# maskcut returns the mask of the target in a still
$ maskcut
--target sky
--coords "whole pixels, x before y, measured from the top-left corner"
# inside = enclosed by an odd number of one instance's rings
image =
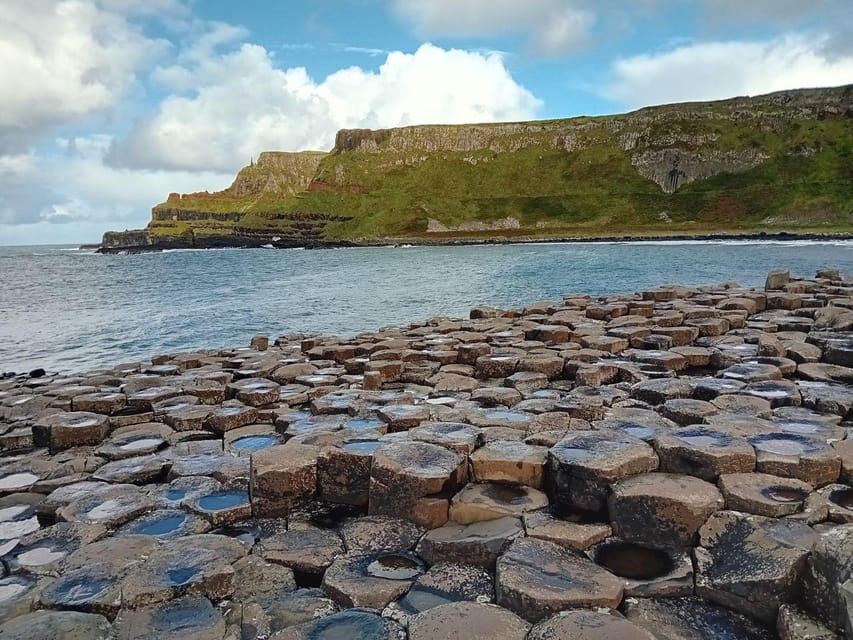
[[[783,89],[853,84],[853,2],[845,0],[290,0],[2,0],[0,23],[0,245],[98,242],[104,231],[145,227],[152,207],[173,192],[215,191],[227,187],[240,167],[265,150],[330,149],[340,128],[381,128],[414,124],[484,122],[616,113],[654,104],[760,94]]]

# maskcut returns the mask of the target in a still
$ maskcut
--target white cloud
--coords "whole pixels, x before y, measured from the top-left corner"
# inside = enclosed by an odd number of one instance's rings
[[[359,127],[382,128],[421,123],[458,123],[533,118],[542,104],[512,78],[500,55],[443,49],[426,43],[413,53],[391,52],[376,73],[355,66],[333,73],[320,83],[311,78],[304,68],[279,69],[265,48],[245,43],[238,50],[188,62],[171,71],[172,77],[193,78],[196,84],[193,95],[167,97],[153,116],[137,123],[127,139],[117,142],[107,159],[117,166],[164,169],[232,171],[262,150],[330,149],[337,129]]]
[[[560,54],[586,44],[591,29],[595,21],[595,13],[582,6],[578,0],[392,0],[391,4],[395,12],[426,36],[488,37],[520,33],[529,34],[535,51],[547,55]]]
[[[825,49],[825,39],[800,36],[786,36],[765,42],[731,41],[692,44],[661,53],[620,59],[613,64],[611,81],[601,90],[604,95],[630,108],[653,104],[687,101],[718,99],[741,95],[754,95],[787,89],[842,85],[853,81],[853,56],[830,56]]]
[[[57,152],[41,157],[30,154],[18,156],[0,156],[0,244],[27,237],[41,241],[84,241],[98,239],[89,232],[94,224],[100,225],[101,232],[108,228],[143,227],[149,222],[151,205],[163,201],[170,191],[190,192],[225,188],[233,179],[233,175],[210,172],[131,170],[109,167],[103,163],[103,157],[111,142],[111,136],[96,135],[87,137],[56,140]]]
[[[0,155],[0,176],[15,176],[19,177],[24,176],[33,172],[35,168],[35,154],[32,152],[21,154],[12,154]]]
[[[161,53],[167,46],[164,41],[148,38],[121,13],[114,10],[130,2],[118,0],[29,0],[4,0],[0,20],[0,86],[5,87],[0,106],[0,136],[8,148],[13,140],[16,147],[25,144],[28,138],[41,136],[50,127],[75,122],[91,114],[116,106],[135,82],[137,71],[142,62]],[[160,4],[173,4],[172,0],[159,0]]]

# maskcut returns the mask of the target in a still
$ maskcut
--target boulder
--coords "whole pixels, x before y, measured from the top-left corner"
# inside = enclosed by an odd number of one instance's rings
[[[547,508],[523,514],[523,519],[526,535],[530,537],[545,540],[575,551],[583,551],[612,535],[612,530],[609,524],[597,522],[580,514],[562,513],[560,509]]]
[[[301,574],[321,576],[337,557],[345,552],[341,537],[333,530],[306,525],[302,525],[297,528],[291,527],[288,531],[270,536],[257,544],[253,552],[270,562],[288,567]]]
[[[386,619],[370,611],[361,609],[352,609],[317,618],[309,622],[284,629],[273,635],[270,640],[295,640],[344,638],[348,640],[399,640],[402,630],[392,621]]]
[[[381,551],[404,551],[412,549],[424,533],[424,529],[407,520],[381,516],[365,516],[346,521],[340,528],[340,534],[343,540],[347,552],[353,554],[362,554]]]
[[[833,447],[825,442],[814,438],[795,433],[779,432],[752,436],[749,440],[756,452],[756,468],[758,472],[799,479],[814,486],[820,486],[836,482],[841,472],[841,459]]]

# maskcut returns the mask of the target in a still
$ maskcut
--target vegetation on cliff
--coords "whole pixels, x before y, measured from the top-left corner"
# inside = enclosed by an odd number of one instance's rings
[[[276,239],[294,242],[405,240],[510,237],[562,237],[777,232],[832,232],[853,230],[853,85],[839,88],[791,91],[752,98],[653,107],[622,115],[533,122],[451,126],[420,126],[378,131],[346,130],[339,133],[332,153],[263,154],[256,165],[243,169],[234,184],[222,193],[176,196],[154,208],[149,233],[155,243],[166,238],[192,244],[230,237]]]

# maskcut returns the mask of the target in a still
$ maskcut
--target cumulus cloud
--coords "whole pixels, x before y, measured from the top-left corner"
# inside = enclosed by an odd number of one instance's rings
[[[200,172],[131,170],[109,167],[103,163],[103,157],[112,142],[110,135],[93,136],[56,140],[57,153],[41,157],[30,154],[15,156],[0,156],[0,224],[25,226],[42,225],[48,237],[54,232],[49,231],[50,225],[70,223],[85,225],[99,223],[102,231],[107,226],[145,226],[152,204],[162,201],[167,193],[174,190],[189,192],[226,187],[234,176],[208,171]]]
[[[523,2],[516,0],[391,0],[391,5],[395,12],[414,26],[419,32],[428,37],[447,36],[460,36],[488,37],[509,34],[529,34],[534,50],[544,55],[554,55],[575,49],[587,43],[589,32],[595,21],[595,14],[576,0],[527,0]]]
[[[245,43],[236,50],[212,56],[201,56],[159,72],[158,77],[176,83],[193,80],[196,86],[189,96],[175,95],[165,98],[154,115],[137,122],[128,137],[115,143],[107,159],[115,166],[131,168],[232,171],[263,149],[330,149],[337,129],[359,127],[382,128],[421,123],[456,123],[534,118],[542,103],[513,79],[500,54],[443,49],[426,43],[413,53],[391,52],[376,72],[353,66],[333,73],[320,82],[313,79],[304,68],[279,68],[266,48]]]
[[[735,41],[700,43],[683,46],[664,52],[619,59],[613,64],[610,82],[601,90],[604,95],[628,107],[684,101],[709,100],[741,95],[754,95],[786,89],[840,85],[853,82],[853,56],[831,56],[825,50],[826,38],[812,38],[801,36],[786,36],[764,42]]]
[[[164,41],[147,37],[118,10],[122,0],[4,0],[0,20],[0,86],[5,87],[0,107],[0,151],[17,151],[52,127],[77,122],[92,114],[115,107],[135,83],[137,72],[142,62],[163,52],[168,44]],[[173,0],[157,0],[162,5]]]

